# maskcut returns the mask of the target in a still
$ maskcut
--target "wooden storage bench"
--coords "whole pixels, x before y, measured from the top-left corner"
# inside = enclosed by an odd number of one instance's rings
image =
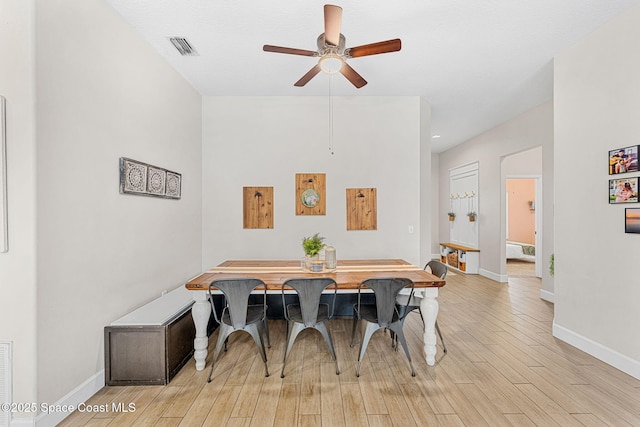
[[[467,247],[452,243],[440,243],[440,249],[441,261],[449,267],[461,272],[469,274],[479,274],[479,249]]]
[[[167,385],[190,358],[194,350],[195,327],[191,314],[191,307],[194,301],[188,290],[181,286],[115,321],[104,329],[105,347],[105,384],[109,386],[118,385]]]

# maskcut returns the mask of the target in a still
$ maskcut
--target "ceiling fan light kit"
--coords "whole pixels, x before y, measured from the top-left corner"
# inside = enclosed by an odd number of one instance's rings
[[[318,63],[293,85],[301,88],[321,71],[330,74],[340,73],[356,87],[360,88],[367,84],[366,80],[351,67],[345,61],[352,58],[399,51],[401,47],[401,39],[396,39],[359,46],[345,49],[346,41],[344,35],[340,33],[341,28],[342,8],[338,6],[326,4],[324,8],[324,33],[317,38],[317,51],[266,45],[262,49],[267,52],[290,54],[303,56],[320,57]]]
[[[344,64],[344,60],[340,56],[333,54],[328,55],[324,56],[318,61],[322,71],[328,74],[334,74],[340,71]]]

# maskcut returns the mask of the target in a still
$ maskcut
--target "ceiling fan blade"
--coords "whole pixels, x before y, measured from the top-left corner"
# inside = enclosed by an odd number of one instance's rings
[[[315,76],[321,71],[321,68],[319,64],[317,64],[312,68],[301,78],[294,84],[294,86],[299,87],[301,87],[305,85]]]
[[[360,88],[367,84],[367,81],[351,67],[345,62],[341,68],[340,73],[348,79],[356,88]]]
[[[393,52],[401,50],[401,41],[402,40],[398,39],[391,40],[353,47],[345,50],[345,55],[353,58],[372,55]]]
[[[268,45],[263,45],[263,51],[268,52],[273,52],[278,53],[298,55],[305,56],[312,56],[310,57],[318,56],[318,52],[314,51],[299,49],[283,47]]]
[[[342,15],[342,8],[338,6],[328,4],[324,6],[324,24],[325,32],[324,30],[325,40],[326,43],[334,46],[338,46],[340,38],[341,23]]]

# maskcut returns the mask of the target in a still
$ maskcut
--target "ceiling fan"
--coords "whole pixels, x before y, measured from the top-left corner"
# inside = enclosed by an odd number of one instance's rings
[[[263,46],[263,51],[314,57],[320,57],[318,63],[296,82],[293,86],[302,87],[321,71],[331,74],[339,72],[351,82],[356,88],[361,88],[368,82],[350,66],[346,63],[347,59],[399,51],[401,47],[401,39],[395,39],[348,48],[345,49],[345,38],[341,31],[342,7],[326,4],[324,8],[324,33],[317,38],[318,51],[307,50],[267,45]]]

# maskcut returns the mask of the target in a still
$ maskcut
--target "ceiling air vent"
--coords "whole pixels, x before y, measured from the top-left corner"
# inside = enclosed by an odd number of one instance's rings
[[[170,37],[169,39],[182,56],[199,56],[198,52],[193,48],[187,39],[179,37]]]

